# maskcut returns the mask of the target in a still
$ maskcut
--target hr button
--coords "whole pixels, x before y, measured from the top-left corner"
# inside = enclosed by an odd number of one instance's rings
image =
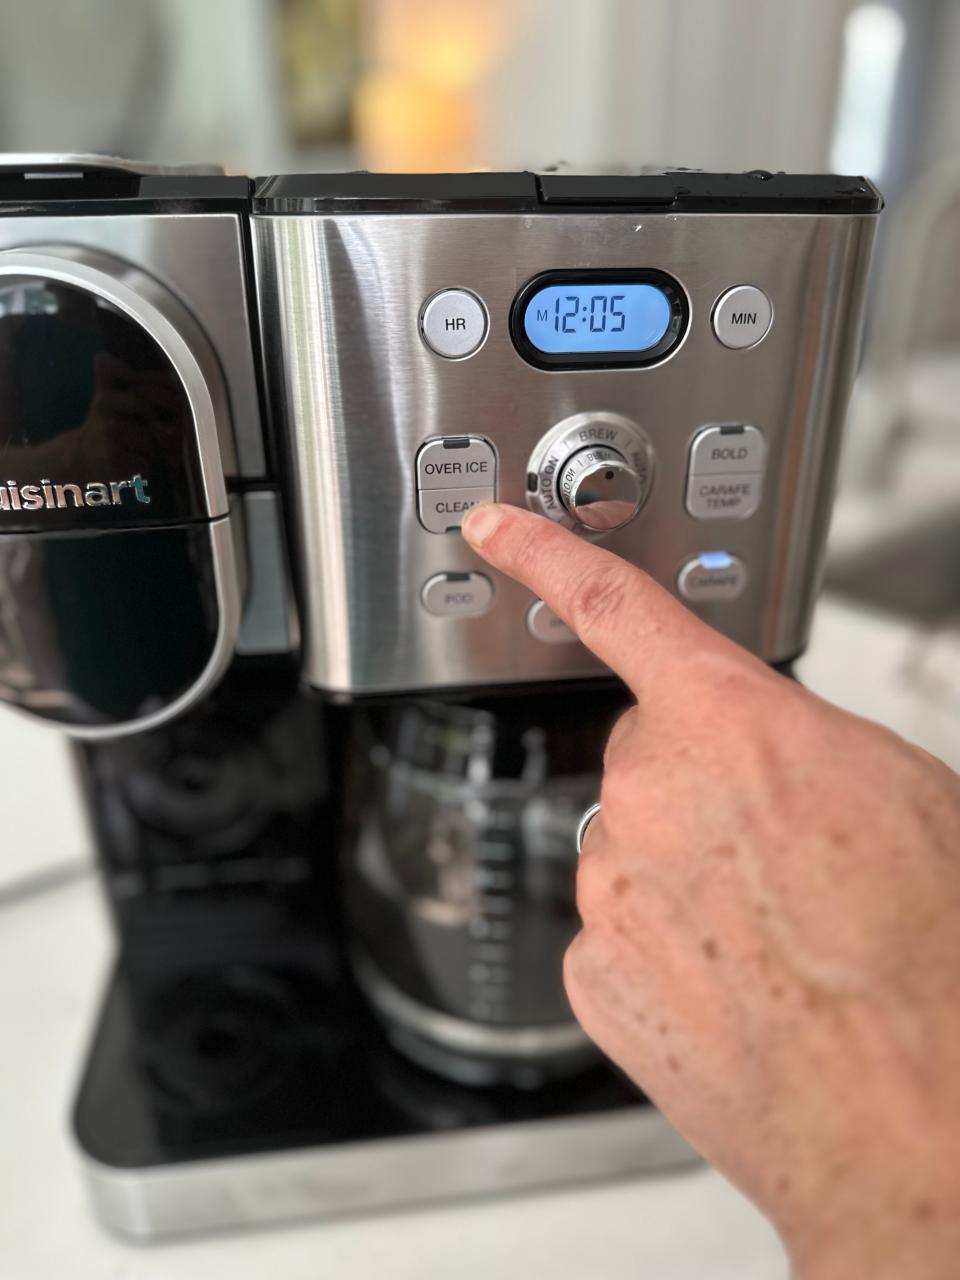
[[[482,345],[487,335],[488,321],[486,309],[478,297],[465,289],[447,289],[433,295],[425,304],[420,314],[420,331],[424,342],[434,353],[448,359],[463,359],[475,353]]]

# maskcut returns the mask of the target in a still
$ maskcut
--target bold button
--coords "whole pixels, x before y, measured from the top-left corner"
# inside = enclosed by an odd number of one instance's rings
[[[763,473],[732,473],[714,477],[690,474],[687,485],[686,504],[688,512],[697,519],[704,520],[729,518],[734,519],[745,519],[755,512],[759,504],[762,492]]]
[[[578,642],[578,636],[541,599],[533,603],[527,613],[527,628],[537,640],[550,644],[565,644]]]
[[[686,562],[678,574],[678,590],[686,600],[693,602],[703,602],[735,599],[741,594],[747,584],[747,572],[742,560],[723,551],[703,552]]]
[[[766,452],[766,443],[760,431],[754,426],[718,426],[709,427],[699,433],[691,444],[689,470],[691,475],[717,476],[733,473],[756,473],[764,471]]]
[[[422,604],[427,611],[437,616],[448,617],[464,617],[477,616],[486,612],[492,604],[494,593],[493,585],[490,579],[479,573],[459,573],[450,572],[437,574],[428,579],[421,591]]]
[[[420,490],[447,488],[452,486],[465,487],[489,486],[495,483],[496,460],[493,448],[485,439],[473,436],[451,436],[430,441],[423,446],[417,455],[417,485]]]
[[[773,317],[773,307],[767,295],[761,289],[748,285],[742,285],[730,289],[721,296],[714,307],[712,321],[715,335],[724,346],[733,349],[745,349],[756,345],[764,338],[770,329]]]
[[[435,294],[424,304],[420,317],[420,331],[425,344],[437,355],[450,359],[462,359],[475,353],[482,345],[486,337],[488,326],[487,312],[479,297],[463,289],[448,289]]]
[[[472,487],[421,491],[418,496],[419,521],[428,532],[439,534],[458,530],[465,512],[482,502],[494,500],[494,487]]]

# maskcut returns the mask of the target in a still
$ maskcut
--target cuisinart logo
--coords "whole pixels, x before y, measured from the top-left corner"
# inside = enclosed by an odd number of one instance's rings
[[[130,492],[138,503],[149,504],[152,498],[146,493],[148,482],[139,473],[127,480],[104,482],[89,482],[82,486],[74,483],[55,484],[45,479],[38,484],[20,485],[12,481],[0,485],[0,511],[29,511],[75,507],[97,507],[122,505],[125,495]]]

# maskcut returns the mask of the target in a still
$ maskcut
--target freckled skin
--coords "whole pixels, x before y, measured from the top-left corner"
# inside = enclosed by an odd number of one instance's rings
[[[774,1222],[790,1251],[796,1280],[956,1280],[960,1267],[960,779],[936,760],[882,729],[826,705],[710,630],[639,571],[530,513],[480,506],[466,519],[464,535],[482,556],[545,600],[632,689],[638,703],[615,728],[605,758],[600,813],[588,829],[578,875],[578,905],[584,926],[565,957],[565,979],[572,1006],[588,1034],[640,1085],[696,1147],[736,1182]]]

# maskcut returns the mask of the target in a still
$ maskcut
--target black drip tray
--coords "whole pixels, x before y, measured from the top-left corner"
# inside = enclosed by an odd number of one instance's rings
[[[603,1062],[577,1077],[528,1090],[503,1087],[475,1088],[445,1080],[413,1064],[393,1049],[351,985],[337,989],[309,970],[272,966],[236,965],[184,974],[135,1001],[132,983],[121,962],[110,983],[75,1108],[75,1130],[83,1150],[100,1163],[120,1169],[141,1169],[181,1162],[464,1129],[647,1105],[632,1085]]]

